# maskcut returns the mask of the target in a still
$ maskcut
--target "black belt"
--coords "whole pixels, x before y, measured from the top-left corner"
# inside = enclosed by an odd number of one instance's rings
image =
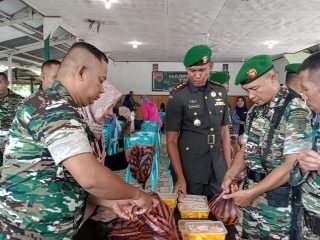
[[[310,215],[305,209],[304,211],[304,217],[306,226],[312,231],[314,235],[320,236],[320,218],[315,216]]]
[[[248,169],[247,172],[247,177],[251,180],[257,183],[263,180],[266,176],[266,174],[265,173],[261,173],[254,171],[250,169]]]

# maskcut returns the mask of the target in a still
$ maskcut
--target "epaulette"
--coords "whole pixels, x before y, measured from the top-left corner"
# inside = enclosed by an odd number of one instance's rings
[[[182,89],[183,88],[188,85],[188,81],[183,81],[181,82],[177,85],[173,87],[174,92],[175,91],[178,91]]]
[[[222,87],[223,87],[221,83],[213,82],[214,81],[209,81],[210,84],[216,85]]]

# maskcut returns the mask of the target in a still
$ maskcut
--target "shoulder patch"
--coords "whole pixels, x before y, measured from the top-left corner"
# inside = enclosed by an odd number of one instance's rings
[[[182,89],[183,88],[188,85],[188,81],[183,81],[177,85],[173,88],[173,91],[178,91]]]
[[[209,81],[209,83],[217,86],[223,87],[221,83],[220,83]]]

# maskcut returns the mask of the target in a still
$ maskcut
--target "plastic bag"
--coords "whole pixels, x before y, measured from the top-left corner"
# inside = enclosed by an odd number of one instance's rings
[[[209,208],[211,213],[217,220],[221,221],[226,225],[231,225],[237,223],[239,220],[240,213],[236,205],[235,204],[233,199],[223,199],[224,191],[220,191],[215,197],[210,200],[209,204]],[[244,171],[239,174],[239,175],[233,182],[232,184],[234,184],[238,186],[243,182],[246,177],[246,172]]]
[[[156,193],[150,193],[154,198],[158,199],[160,203],[157,207],[153,209],[147,214],[138,215],[130,220],[126,220],[118,218],[112,221],[113,230],[108,237],[108,239],[113,240],[127,239],[130,240],[147,239],[154,240],[172,240],[179,239],[176,226],[174,217],[172,212],[168,206],[164,203]]]

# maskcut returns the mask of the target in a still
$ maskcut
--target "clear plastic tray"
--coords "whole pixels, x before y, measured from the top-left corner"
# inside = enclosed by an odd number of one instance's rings
[[[163,202],[171,208],[175,208],[177,204],[177,202],[178,194],[176,193],[158,193],[158,194]]]
[[[214,221],[208,220],[194,220],[186,219],[188,220],[182,219],[181,218],[178,222],[178,226],[180,231],[181,232],[185,231],[185,224],[188,223],[201,223],[199,222],[204,223],[209,223]]]
[[[196,202],[203,203],[207,203],[207,198],[206,196],[196,195],[190,195],[182,196],[184,195],[179,195],[178,201],[181,203],[188,202],[192,202],[192,203]]]
[[[224,240],[228,231],[226,229],[222,222],[218,221],[204,222],[197,221],[199,222],[193,222],[185,223],[184,239],[187,240]]]
[[[207,219],[209,215],[209,211],[210,211],[208,206],[207,203],[193,203],[189,202],[191,203],[179,203],[178,206],[180,213],[182,219]]]

